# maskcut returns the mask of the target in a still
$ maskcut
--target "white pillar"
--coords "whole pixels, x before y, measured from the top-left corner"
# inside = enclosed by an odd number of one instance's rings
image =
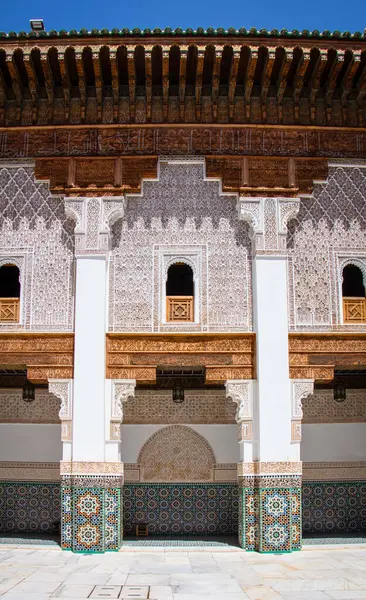
[[[74,385],[73,444],[73,461],[80,461],[103,462],[105,458],[105,433],[104,429],[105,417],[105,394],[106,314],[107,306],[106,285],[107,265],[105,256],[77,257],[76,281],[75,324]]]

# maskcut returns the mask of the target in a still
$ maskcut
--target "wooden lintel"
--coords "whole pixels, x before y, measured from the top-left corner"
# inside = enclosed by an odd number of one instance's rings
[[[17,121],[19,121],[21,116],[21,109],[23,98],[23,87],[20,78],[19,73],[14,60],[13,56],[6,54],[6,61],[8,68],[12,81],[12,85],[16,101]]]
[[[327,64],[328,56],[328,51],[324,49],[320,49],[318,58],[314,68],[313,74],[311,79],[311,83],[309,99],[310,103],[310,119],[313,124],[315,122],[316,112],[316,100],[320,87],[320,82],[325,68]]]
[[[180,52],[179,80],[179,94],[180,114],[180,118],[184,123],[185,109],[185,99],[186,77],[187,55],[188,51],[188,47],[181,47]]]
[[[325,98],[326,103],[327,107],[330,107],[337,81],[338,76],[340,71],[343,66],[344,62],[344,51],[339,51],[332,66],[331,72],[328,78],[326,87]]]
[[[152,100],[152,47],[145,47],[145,78],[146,100],[146,122],[151,122]]]
[[[48,109],[49,111],[48,122],[52,124],[53,119],[54,109],[54,83],[51,69],[48,56],[48,53],[41,53],[41,63],[44,76],[47,96],[48,102]]]
[[[23,59],[28,79],[28,85],[32,100],[32,123],[35,124],[37,120],[38,104],[39,95],[37,78],[34,69],[32,58],[30,52],[25,52],[23,55]]]
[[[64,52],[58,51],[58,59],[60,70],[62,82],[64,97],[64,115],[65,121],[67,124],[69,120],[70,106],[70,96],[71,98],[70,89],[70,84]]]
[[[128,72],[129,91],[130,109],[130,122],[134,123],[135,119],[135,110],[136,88],[136,78],[134,57],[135,51],[134,47],[128,47],[127,50]]]
[[[354,77],[359,67],[361,58],[361,52],[353,52],[353,55],[343,79],[342,83],[342,87],[341,102],[343,106],[346,104],[349,94],[351,90]]]
[[[275,60],[276,52],[276,48],[272,48],[270,47],[266,56],[263,71],[261,82],[260,96],[262,117],[265,122],[267,117],[266,102],[267,96],[270,84],[271,77]]]
[[[92,54],[93,67],[94,71],[95,83],[96,94],[97,104],[97,122],[101,124],[102,118],[102,112],[103,92],[103,88],[101,74],[100,56],[99,49],[93,49]]]
[[[299,106],[300,96],[303,89],[304,83],[304,77],[307,69],[310,62],[310,50],[305,50],[307,51],[303,51],[297,69],[294,81],[293,89],[294,109],[295,122],[299,122]]]
[[[245,86],[245,95],[244,93],[246,118],[248,121],[250,118],[251,98],[252,90],[254,82],[254,76],[257,64],[258,56],[258,48],[251,48],[250,50],[249,61],[246,75]]]
[[[169,89],[169,53],[170,47],[162,47],[162,74],[163,96],[163,118],[166,122],[168,118],[168,111]]]
[[[290,68],[292,63],[293,57],[293,53],[292,49],[285,48],[285,54],[282,63],[278,79],[277,86],[277,106],[282,108],[282,103],[284,94],[287,84],[287,79]],[[278,120],[282,123],[282,118]]]
[[[81,123],[85,122],[86,112],[86,80],[84,68],[83,57],[83,53],[80,51],[75,52],[75,58],[78,76],[78,83],[80,99]]]

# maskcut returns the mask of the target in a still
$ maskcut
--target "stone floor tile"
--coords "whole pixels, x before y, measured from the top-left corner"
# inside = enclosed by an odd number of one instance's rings
[[[326,592],[328,597],[334,600],[364,600],[366,597],[366,590],[332,590]]]
[[[29,593],[38,593],[51,594],[56,592],[60,586],[60,582],[33,582],[21,581],[8,592],[9,594],[11,593],[18,594],[22,593],[25,595]]]
[[[288,593],[289,592],[282,592],[281,595],[284,600],[330,600],[328,595],[324,592],[320,591],[314,591],[314,589],[311,593],[311,597],[309,597],[309,591],[300,591]]]
[[[295,580],[283,579],[265,579],[265,583],[276,591],[281,593],[284,592],[308,591],[319,590],[317,591],[340,590],[359,590],[360,587],[348,580],[340,578],[338,579],[332,578],[334,579],[325,579],[311,580],[299,579]]]
[[[65,584],[70,585],[101,585],[106,584],[111,575],[107,573],[93,573],[91,570],[86,572],[81,572],[73,573],[69,575],[65,578]]]
[[[250,600],[282,600],[282,595],[277,592],[267,585],[265,583],[260,585],[251,587],[245,589],[245,592]],[[310,598],[307,600],[311,600]]]
[[[21,600],[49,600],[50,596],[49,594],[37,593],[30,593],[24,594],[24,592],[21,592],[17,594],[14,594],[10,592],[8,592],[1,597],[2,599]]]
[[[79,598],[88,598],[94,587],[94,585],[75,585],[63,584],[57,591],[56,597],[60,598],[68,598],[72,597]]]
[[[238,593],[228,593],[223,596],[222,594],[211,594],[208,596],[204,594],[196,593],[189,594],[183,593],[173,593],[173,600],[249,600],[247,595],[243,592]]]
[[[127,577],[125,585],[145,585],[168,586],[170,583],[170,578],[171,580],[170,574],[143,573],[139,574],[131,573]]]
[[[149,599],[152,600],[173,600],[173,597],[172,590],[171,586],[155,585],[151,585],[149,595]]]

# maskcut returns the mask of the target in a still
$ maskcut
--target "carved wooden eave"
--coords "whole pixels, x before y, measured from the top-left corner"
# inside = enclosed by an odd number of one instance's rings
[[[65,109],[64,120],[60,121],[59,111],[47,110],[54,125],[69,124],[70,85],[68,78],[68,62],[75,53],[78,93],[72,103],[79,103],[80,118],[73,114],[72,124],[76,126],[84,122],[88,113],[88,123],[135,123],[136,103],[136,81],[144,82],[147,123],[161,121],[159,102],[154,110],[154,97],[161,96],[164,123],[173,122],[198,123],[212,114],[212,122],[259,123],[280,124],[284,122],[291,124],[339,126],[334,105],[340,92],[347,125],[364,126],[366,121],[364,101],[364,72],[366,68],[366,37],[349,40],[321,39],[297,39],[289,37],[213,37],[208,40],[198,36],[156,37],[152,35],[141,38],[130,36],[123,40],[87,37],[48,39],[44,37],[26,40],[0,39],[0,53],[5,54],[5,61],[0,63],[1,76],[7,82],[10,75],[11,86],[3,98],[6,115],[5,121],[8,127],[34,124],[42,126],[48,122],[40,108],[40,101],[47,96],[49,105],[57,103],[60,94],[58,86],[64,89]],[[158,48],[161,54],[162,85],[153,89],[151,78],[151,53],[153,48]],[[206,55],[214,48],[215,52],[211,84],[208,91],[203,89],[203,73]],[[194,84],[193,105],[186,84],[187,55],[190,51],[196,54],[195,71],[190,77]],[[106,85],[112,85],[113,99],[113,114],[111,118],[106,109]],[[85,78],[85,49],[91,56],[92,82],[88,80],[88,90]],[[179,59],[174,59],[174,84],[170,81],[172,47],[179,47]],[[129,110],[119,110],[126,97],[125,85],[121,81],[128,81]],[[211,110],[201,114],[202,94],[208,94],[204,102],[211,101]],[[179,80],[179,113],[174,110],[176,91],[171,88]],[[136,60],[137,47],[142,47],[145,54],[145,65]],[[40,53],[44,78],[40,77],[39,58],[35,69],[34,59],[35,53]],[[222,70],[222,56],[229,46],[231,53]],[[120,49],[127,54],[127,62],[117,60]],[[268,102],[276,98],[278,109],[269,109]],[[262,110],[259,118],[255,108],[258,98]],[[275,61],[280,51],[282,55],[274,72]],[[319,54],[318,62],[310,58],[315,51]],[[346,55],[348,68],[342,69]],[[111,73],[111,82],[107,81],[106,72]],[[96,111],[88,107],[96,102]],[[50,51],[54,54],[52,60],[48,60]],[[216,109],[220,100],[220,116]],[[263,52],[264,60],[259,60],[259,55]],[[296,65],[291,69],[296,54]],[[291,96],[292,87],[292,102],[286,102]],[[30,102],[32,110],[26,108]]]
[[[235,334],[130,334],[109,333],[107,337],[107,370],[106,377],[113,379],[134,379],[139,383],[154,384],[156,380],[156,370],[158,366],[177,367],[188,366],[205,367],[206,377],[206,384],[222,384],[229,379],[255,379],[254,357],[255,353],[255,335],[251,333]]]
[[[289,349],[290,377],[293,379],[314,379],[319,382],[331,381],[334,377],[334,373],[335,369],[339,370],[346,369],[364,369],[366,366],[366,334],[356,333],[326,333],[322,334],[308,333],[289,333]]]
[[[74,339],[74,334],[40,333],[0,333],[0,368],[4,370],[23,369],[27,369],[27,377],[33,384],[48,384],[48,379],[72,379],[73,375]]]

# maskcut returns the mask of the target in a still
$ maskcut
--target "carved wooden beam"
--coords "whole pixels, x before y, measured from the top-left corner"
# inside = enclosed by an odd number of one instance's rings
[[[44,76],[47,96],[48,102],[48,122],[52,124],[54,112],[54,82],[48,56],[48,49],[43,51],[41,51],[41,63]]]
[[[202,48],[198,48],[197,61],[196,74],[195,87],[196,109],[196,120],[199,121],[201,116],[201,97],[202,91],[203,73],[204,61],[205,49],[201,47]]]
[[[364,122],[363,111],[363,103],[365,99],[366,93],[366,60],[363,65],[363,69],[356,87],[356,98],[358,117],[358,124],[362,127]]]
[[[75,49],[75,58],[78,76],[78,83],[80,98],[81,122],[85,122],[86,110],[86,99],[87,95],[86,88],[86,80],[83,59],[83,53],[82,48],[77,48],[79,49]]]
[[[314,68],[313,74],[311,80],[311,86],[309,98],[310,104],[310,112],[311,122],[314,123],[316,115],[316,98],[320,88],[320,83],[322,75],[327,64],[328,54],[328,49],[320,49],[318,58]]]
[[[247,71],[246,75],[245,88],[245,97],[244,95],[245,103],[245,115],[247,120],[250,121],[251,103],[251,98],[252,90],[254,82],[254,76],[257,64],[258,56],[258,47],[251,47],[250,52]]]
[[[113,119],[115,123],[118,122],[119,104],[119,75],[117,59],[117,48],[113,47],[112,49],[110,46],[109,50],[111,70],[111,76],[113,99]]]
[[[64,117],[66,124],[69,120],[70,106],[70,83],[66,63],[64,50],[58,50],[58,54],[59,66],[61,75],[64,97]]]
[[[146,99],[146,121],[151,123],[152,105],[152,52],[153,46],[144,46],[145,54],[145,77]]]
[[[18,70],[16,66],[15,61],[12,54],[6,54],[6,61],[8,68],[12,81],[12,85],[16,101],[16,118],[18,122],[21,116],[21,111],[23,99],[23,88]]]
[[[301,92],[303,88],[304,82],[304,77],[310,61],[310,49],[302,49],[302,55],[299,61],[296,72],[294,80],[293,88],[294,110],[294,114],[295,122],[298,122],[300,117],[299,110],[299,103]]]
[[[163,96],[163,118],[166,122],[168,118],[168,112],[169,90],[169,55],[170,47],[162,47],[162,74]]]
[[[179,79],[179,92],[180,114],[180,118],[184,123],[185,109],[185,100],[186,78],[186,71],[188,50],[188,46],[180,46],[180,56]]]
[[[361,58],[361,51],[354,51],[353,55],[343,79],[342,84],[341,102],[342,110],[342,119],[344,124],[347,124],[347,102],[349,94],[351,90],[354,77],[359,67]]]
[[[331,120],[332,116],[332,111],[331,104],[333,96],[336,86],[337,79],[340,71],[344,63],[344,59],[345,51],[337,51],[337,55],[328,78],[327,82],[325,95],[326,111],[326,116],[328,124]]]
[[[267,108],[266,101],[270,83],[272,73],[276,55],[276,47],[269,47],[267,55],[265,61],[261,82],[260,96],[262,117],[263,120],[266,120],[267,116]]]
[[[7,97],[7,87],[2,73],[0,69],[0,125],[3,125],[5,121],[5,112]]]
[[[213,117],[213,121],[217,121],[217,105],[219,89],[220,81],[220,72],[223,49],[223,46],[216,46],[215,51],[215,61],[213,69],[212,80],[212,103]]]
[[[238,69],[240,61],[241,50],[241,46],[233,46],[233,53],[230,71],[229,80],[228,100],[229,106],[229,118],[232,122],[234,115],[234,102],[236,87]]]
[[[23,51],[23,59],[28,78],[28,85],[32,100],[32,124],[35,124],[37,120],[38,104],[39,94],[37,77],[34,68],[30,50]]]
[[[281,124],[282,120],[282,104],[283,98],[287,83],[287,79],[290,67],[292,63],[293,57],[293,48],[284,48],[285,52],[280,71],[278,79],[277,88],[277,101],[278,119]]]
[[[130,121],[133,122],[135,121],[135,111],[136,89],[136,81],[135,64],[134,60],[135,48],[132,46],[128,46],[127,49],[128,72],[129,88],[130,112]]]
[[[101,72],[100,55],[100,47],[92,48],[92,57],[94,73],[97,103],[97,122],[101,124],[102,118],[103,96],[103,88]]]

